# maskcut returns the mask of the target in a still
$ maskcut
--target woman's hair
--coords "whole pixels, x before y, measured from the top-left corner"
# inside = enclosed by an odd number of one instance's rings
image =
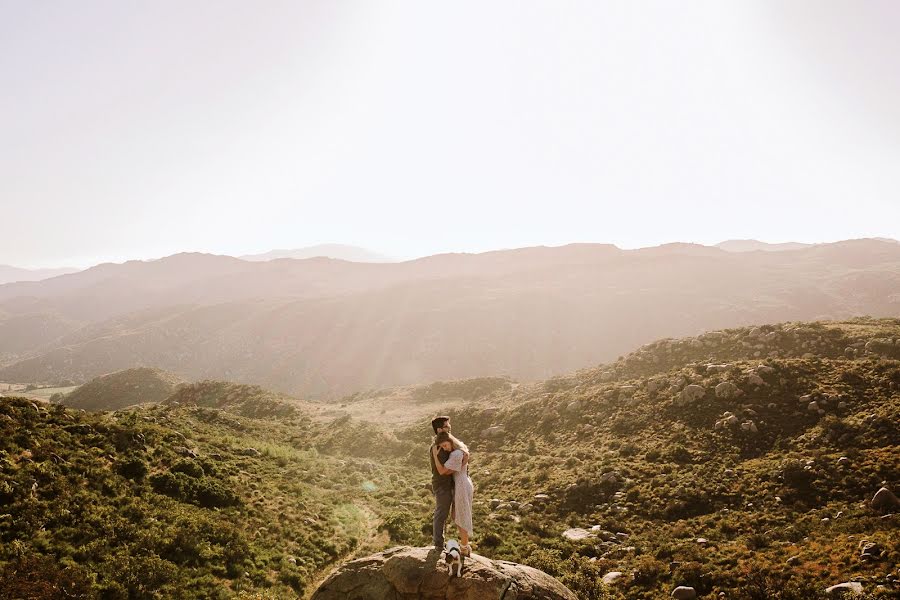
[[[467,453],[469,452],[467,445],[448,432],[439,432],[435,438],[434,442],[437,446],[447,441],[451,442],[454,449],[459,449]]]

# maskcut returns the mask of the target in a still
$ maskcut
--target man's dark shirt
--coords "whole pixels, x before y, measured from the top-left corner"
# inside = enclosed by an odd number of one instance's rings
[[[439,489],[453,489],[453,474],[441,475],[437,470],[431,448],[429,448],[429,459],[432,471],[432,490],[435,491]],[[442,465],[446,462],[451,453],[439,447],[438,454],[438,458]]]

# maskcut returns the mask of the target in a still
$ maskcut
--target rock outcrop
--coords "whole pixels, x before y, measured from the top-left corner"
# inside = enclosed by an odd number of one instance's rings
[[[882,512],[887,512],[900,509],[900,500],[887,487],[881,487],[871,500],[871,505],[874,510]]]
[[[396,547],[377,554],[348,562],[336,569],[313,594],[312,600],[515,600],[576,600],[575,594],[553,578],[539,570],[524,565],[503,561],[496,561],[474,554],[466,559],[462,578],[450,577],[441,552],[433,548]]]

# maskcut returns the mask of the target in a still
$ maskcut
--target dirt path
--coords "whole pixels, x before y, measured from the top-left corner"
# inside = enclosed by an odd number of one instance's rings
[[[318,574],[316,578],[309,583],[306,592],[303,596],[304,600],[308,600],[319,586],[336,567],[348,561],[368,555],[381,550],[391,542],[387,532],[378,530],[381,520],[375,511],[366,505],[357,505],[363,518],[359,524],[361,529],[367,533],[366,538],[361,540],[357,547],[353,550],[340,557]]]

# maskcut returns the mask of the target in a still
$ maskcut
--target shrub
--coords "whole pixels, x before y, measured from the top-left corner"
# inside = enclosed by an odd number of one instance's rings
[[[632,576],[634,583],[643,586],[651,586],[655,584],[661,573],[663,573],[666,567],[662,562],[650,556],[643,555],[636,558]]]
[[[140,457],[132,455],[122,460],[119,464],[117,469],[119,474],[129,479],[139,481],[143,480],[146,476],[149,470],[147,463]]]
[[[203,467],[195,461],[188,459],[180,459],[170,467],[170,471],[174,473],[183,473],[193,478],[199,478],[205,475]]]
[[[154,474],[150,479],[151,487],[157,492],[183,502],[196,504],[204,508],[225,507],[238,504],[239,500],[233,492],[216,480],[208,477],[195,478],[180,472],[167,472]]]
[[[382,522],[381,529],[386,531],[390,535],[391,539],[401,544],[412,544],[417,543],[422,538],[422,534],[416,530],[416,518],[406,510],[398,510],[390,513],[386,516]],[[431,528],[427,527],[430,533]]]
[[[737,600],[816,600],[822,597],[821,589],[808,584],[793,582],[790,574],[775,574],[763,571],[752,571],[741,578],[736,596]]]
[[[203,508],[226,507],[239,504],[239,499],[234,493],[219,482],[213,479],[204,477],[198,480],[194,492],[194,501]]]
[[[62,598],[73,598],[88,599],[97,597],[91,588],[91,583],[88,575],[81,567],[71,566],[61,567],[55,559],[41,556],[30,556],[20,558],[4,566],[0,571],[0,590],[5,598],[20,598],[30,600],[56,600]]]
[[[806,469],[804,465],[797,461],[792,460],[785,463],[782,469],[782,479],[785,485],[797,491],[809,491],[815,478],[815,474],[810,469]]]
[[[678,444],[671,449],[668,453],[669,460],[679,463],[692,463],[693,457],[689,450],[683,444]]]

